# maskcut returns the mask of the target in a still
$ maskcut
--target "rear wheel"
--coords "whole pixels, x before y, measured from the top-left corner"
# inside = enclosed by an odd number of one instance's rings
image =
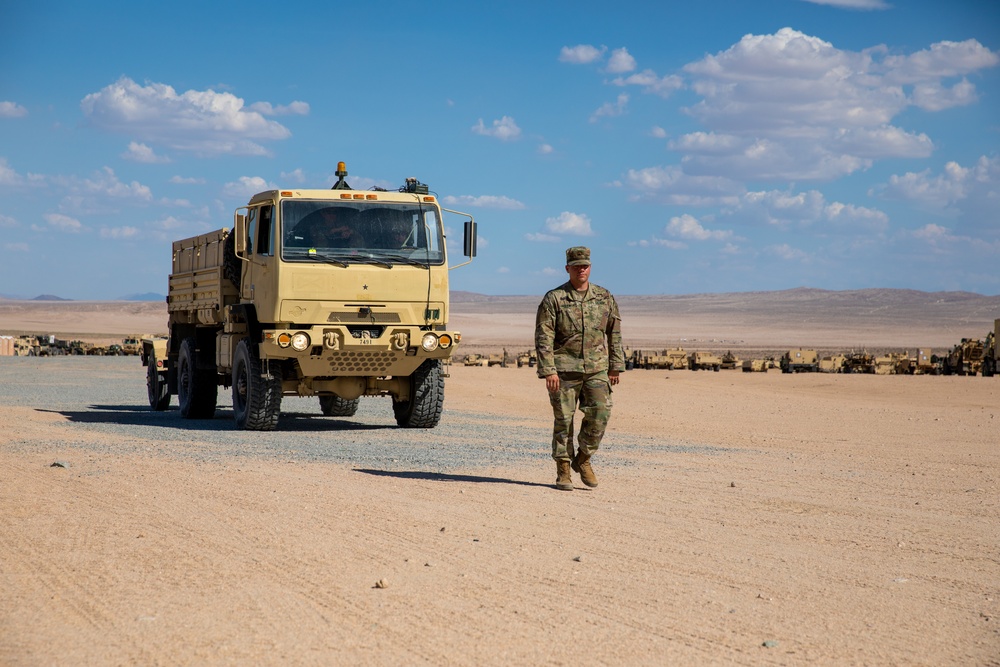
[[[214,369],[199,368],[196,338],[188,337],[182,341],[178,362],[178,397],[181,415],[189,419],[209,419],[213,417],[216,407],[218,386],[216,381]]]
[[[444,392],[444,382],[439,360],[425,360],[414,372],[410,378],[410,401],[393,401],[394,414],[398,425],[405,428],[433,428],[439,423],[443,408]]]
[[[156,360],[154,355],[150,354],[147,360],[147,390],[149,405],[155,411],[162,411],[168,409],[170,402],[170,398],[169,389],[165,375],[157,371],[156,366]]]
[[[322,412],[326,416],[350,417],[355,415],[358,409],[360,401],[359,398],[348,400],[335,395],[329,396],[320,396],[319,400]]]
[[[233,408],[236,427],[241,430],[270,431],[276,429],[280,413],[280,406],[282,395],[280,375],[272,371],[269,362],[260,360],[256,347],[247,338],[239,342],[235,355],[232,373],[232,386]]]

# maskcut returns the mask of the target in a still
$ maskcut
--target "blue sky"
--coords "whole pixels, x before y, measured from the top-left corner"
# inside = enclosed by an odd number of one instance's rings
[[[595,260],[592,279],[620,294],[730,292],[810,287],[838,290],[883,287],[1000,293],[1000,2],[893,0],[702,0],[698,2],[308,2],[0,2],[0,295],[30,298],[44,292],[75,299],[108,299],[144,292],[165,293],[172,240],[231,225],[232,213],[255,192],[276,187],[329,187],[337,161],[345,160],[354,187],[399,186],[410,175],[426,183],[451,207],[473,213],[480,224],[480,255],[473,264],[452,272],[452,288],[491,294],[540,294],[564,280],[564,248],[588,244]]]

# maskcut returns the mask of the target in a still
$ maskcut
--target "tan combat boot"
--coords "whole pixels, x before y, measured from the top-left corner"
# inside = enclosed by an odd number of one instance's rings
[[[598,481],[590,463],[590,454],[584,454],[582,450],[577,452],[576,456],[572,462],[572,469],[579,473],[584,484],[589,487],[593,488],[598,486]]]
[[[571,473],[571,462],[567,461],[557,460],[557,473],[556,488],[560,490],[573,490],[573,485]]]

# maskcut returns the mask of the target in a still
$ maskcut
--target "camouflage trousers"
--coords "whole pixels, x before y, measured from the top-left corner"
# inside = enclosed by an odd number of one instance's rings
[[[578,405],[583,414],[578,441],[578,450],[589,456],[598,449],[605,432],[612,408],[611,389],[607,372],[593,374],[573,373],[559,373],[560,389],[549,394],[554,416],[552,448],[552,457],[556,460],[572,460],[574,456],[574,423],[575,413]]]

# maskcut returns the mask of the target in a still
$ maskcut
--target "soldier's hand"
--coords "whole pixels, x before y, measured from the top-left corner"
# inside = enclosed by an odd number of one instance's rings
[[[619,371],[609,371],[608,375],[609,379],[611,385],[614,386],[618,384],[620,380]]]
[[[560,386],[560,382],[558,374],[554,374],[545,377],[546,387],[549,393],[554,393],[558,391]]]

